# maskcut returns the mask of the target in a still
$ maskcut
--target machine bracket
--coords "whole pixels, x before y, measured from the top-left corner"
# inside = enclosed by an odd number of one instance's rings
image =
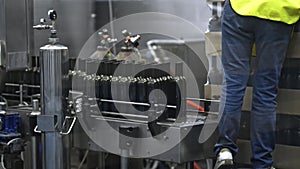
[[[66,122],[72,119],[72,121],[67,131],[66,132],[62,131],[60,131],[60,134],[63,135],[68,135],[72,130],[77,119],[76,116],[66,116],[64,121],[63,124],[62,128],[64,129],[68,123]]]

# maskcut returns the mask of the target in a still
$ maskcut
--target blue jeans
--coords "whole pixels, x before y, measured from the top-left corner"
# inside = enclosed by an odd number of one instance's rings
[[[220,136],[215,148],[216,154],[223,148],[229,148],[234,155],[238,150],[236,143],[240,126],[241,109],[243,102],[243,98],[250,72],[250,62],[252,55],[252,49],[254,42],[256,46],[256,66],[253,78],[253,92],[251,118],[251,127],[250,132],[252,151],[252,156],[251,160],[254,168],[259,169],[269,168],[273,163],[271,153],[274,149],[275,143],[276,108],[277,104],[276,100],[278,88],[278,83],[280,76],[282,66],[290,39],[293,26],[278,22],[247,16],[241,16],[234,12],[227,0],[224,7],[224,11],[222,21],[222,63],[224,71],[224,78],[222,90],[222,94],[220,108],[220,115],[219,132]]]

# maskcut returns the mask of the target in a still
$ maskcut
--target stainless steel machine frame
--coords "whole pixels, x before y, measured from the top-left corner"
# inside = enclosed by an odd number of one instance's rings
[[[207,140],[207,141],[203,143],[199,143],[198,139],[202,131],[204,124],[203,121],[196,122],[181,124],[175,124],[171,125],[167,123],[161,123],[160,125],[165,128],[169,127],[168,135],[163,136],[160,138],[155,139],[156,146],[150,145],[145,142],[134,142],[131,148],[131,154],[144,154],[141,152],[151,151],[158,148],[161,149],[167,149],[166,143],[170,143],[179,142],[174,147],[162,154],[161,154],[148,158],[164,161],[172,162],[181,164],[197,160],[210,158],[214,157],[213,149],[214,143],[216,140],[216,135],[214,135]],[[100,123],[109,123],[112,127],[117,129],[121,126],[131,126],[133,125],[138,127],[138,137],[151,137],[148,127],[147,123],[140,121],[135,122],[130,120],[125,120],[113,118],[102,118],[92,117],[96,120],[90,121],[91,123],[96,122],[98,127],[101,126],[106,126]],[[74,131],[74,146],[79,148],[90,149],[94,151],[106,152],[107,151],[98,146],[91,140],[87,137],[85,133],[79,132],[81,127],[77,126]],[[108,135],[99,135],[99,137],[105,137],[108,143],[118,146],[120,142],[119,140],[115,140],[114,136]],[[216,120],[208,120],[210,124],[205,124],[212,127],[216,126]],[[102,131],[106,131],[105,127],[100,127]],[[118,155],[122,155],[121,150]],[[201,134],[206,135],[205,132]],[[167,140],[172,139],[174,140]]]

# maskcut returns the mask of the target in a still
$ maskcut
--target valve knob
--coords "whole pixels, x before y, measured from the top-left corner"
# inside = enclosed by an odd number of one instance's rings
[[[55,10],[52,9],[48,11],[48,15],[51,20],[54,21],[57,19],[57,14]]]

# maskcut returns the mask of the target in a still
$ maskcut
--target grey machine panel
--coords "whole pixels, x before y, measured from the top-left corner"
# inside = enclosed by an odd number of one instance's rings
[[[170,130],[169,135],[175,140],[168,140],[168,137],[157,138],[155,146],[147,144],[147,142],[133,142],[132,150],[132,154],[139,154],[144,151],[151,151],[158,148],[161,149],[165,149],[168,142],[179,142],[174,147],[163,153],[149,158],[164,161],[179,163],[183,163],[197,160],[210,158],[214,157],[213,148],[216,141],[216,134],[211,135],[205,142],[201,143],[198,140],[200,133],[204,136],[205,134],[201,133],[203,128],[204,124],[203,122],[195,122],[197,123],[173,125],[167,130]],[[77,125],[75,132],[73,133],[74,143],[73,141],[75,147],[85,149],[89,149],[95,151],[105,152],[107,151],[98,146],[80,129],[80,125]],[[134,122],[124,120],[109,118],[105,119],[101,118],[93,117],[98,126],[102,123],[109,123],[113,128],[117,128],[120,126],[128,125],[132,125]],[[139,128],[138,137],[151,137],[151,135],[148,128],[147,123],[135,123]],[[107,144],[113,144],[118,147],[119,143],[119,140],[114,140],[112,135],[98,135],[101,137],[106,137],[105,140],[107,140]],[[207,122],[206,125],[213,127],[216,125],[216,121],[211,120],[208,124]],[[98,130],[105,131],[105,129],[99,127]],[[168,124],[160,124],[163,125],[168,126]],[[121,155],[121,152],[117,155]]]
[[[0,40],[4,41],[6,45],[1,47],[3,51],[5,46],[6,54],[6,70],[13,70],[24,69],[30,67],[30,56],[32,51],[33,45],[33,31],[32,27],[33,23],[33,10],[32,8],[33,4],[33,0],[0,0]]]

